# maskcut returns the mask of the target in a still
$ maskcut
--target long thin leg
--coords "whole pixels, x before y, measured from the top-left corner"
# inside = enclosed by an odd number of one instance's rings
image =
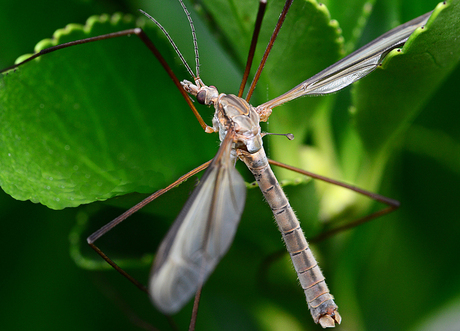
[[[259,79],[269,54],[272,48],[281,27],[284,21],[288,11],[293,1],[294,0],[287,0],[285,4],[276,26],[262,58],[261,63],[260,63],[255,76],[252,82],[247,95],[245,99],[249,101],[251,97],[257,83]]]
[[[342,187],[343,187],[385,204],[389,207],[385,208],[351,222],[329,230],[309,240],[311,242],[319,242],[338,233],[354,227],[389,213],[399,208],[400,204],[399,201],[371,192],[359,188],[330,178],[319,175],[294,167],[273,160],[269,160],[270,164],[278,166],[316,179]]]
[[[201,298],[202,288],[202,284],[198,289],[195,295],[191,318],[189,326],[189,331],[194,331],[195,329],[198,312],[199,303]]]
[[[259,35],[260,35],[260,31],[267,3],[267,0],[259,0],[259,7],[257,15],[253,34],[251,42],[245,69],[240,87],[238,93],[238,97],[242,97],[248,78],[252,64]]]
[[[148,293],[147,288],[121,268],[94,244],[96,240],[97,240],[120,223],[143,207],[168,191],[186,180],[192,176],[200,172],[208,167],[211,162],[210,160],[184,175],[165,188],[157,191],[116,218],[102,227],[87,238],[88,244],[108,263],[116,270],[130,281],[141,290]]]
[[[103,40],[126,36],[134,34],[144,43],[155,56],[168,74],[173,82],[176,86],[191,109],[205,132],[214,132],[214,130],[206,124],[192,102],[190,98],[183,88],[178,79],[164,58],[144,31],[140,28],[135,28],[88,38],[69,42],[44,49],[21,62],[0,71],[0,73],[15,69],[32,60],[45,54],[69,47]]]

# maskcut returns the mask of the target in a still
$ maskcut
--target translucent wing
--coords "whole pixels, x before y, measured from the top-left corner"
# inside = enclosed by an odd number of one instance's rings
[[[314,76],[303,82],[284,94],[257,107],[257,109],[271,109],[284,103],[304,95],[322,95],[335,92],[349,85],[365,76],[374,70],[382,61],[385,56],[394,48],[401,47],[415,30],[426,23],[432,12],[429,12],[393,29],[327,68]]]
[[[156,307],[161,311],[167,314],[173,314],[182,308],[196,292],[199,286],[204,283],[219,261],[227,251],[233,239],[243,210],[246,194],[246,190],[244,181],[236,169],[230,156],[232,144],[232,134],[228,133],[215,157],[169,231],[159,248],[150,278],[149,287],[150,296]]]

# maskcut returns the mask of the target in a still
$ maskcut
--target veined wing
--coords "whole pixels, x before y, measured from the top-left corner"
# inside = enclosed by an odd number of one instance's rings
[[[371,72],[382,62],[384,58],[390,51],[403,45],[414,31],[419,27],[425,25],[432,12],[429,12],[391,30],[349,55],[312,77],[303,82],[284,94],[257,107],[257,109],[271,109],[284,103],[304,95],[322,95],[335,92],[349,85],[365,76]]]
[[[158,309],[167,314],[173,314],[182,308],[196,292],[200,285],[204,283],[222,257],[227,251],[234,237],[243,209],[246,196],[246,187],[243,179],[234,166],[234,162],[230,156],[232,145],[232,132],[228,132],[217,154],[161,244],[151,274],[149,284],[149,292],[153,302]]]

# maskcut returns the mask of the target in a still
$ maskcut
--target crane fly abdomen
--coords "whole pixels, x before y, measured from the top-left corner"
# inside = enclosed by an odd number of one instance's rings
[[[335,303],[326,284],[325,279],[310,249],[299,222],[286,196],[269,165],[268,160],[263,149],[253,154],[242,152],[238,153],[240,158],[245,163],[253,174],[268,204],[270,205],[288,251],[306,297],[308,306],[315,322],[320,324],[324,327],[329,327],[334,326],[336,322],[340,324],[341,318],[337,311],[338,307]]]

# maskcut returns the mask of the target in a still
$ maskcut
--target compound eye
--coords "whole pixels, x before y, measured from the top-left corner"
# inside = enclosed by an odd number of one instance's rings
[[[206,95],[207,91],[203,90],[201,90],[197,95],[197,99],[198,103],[203,104],[205,104],[206,99]]]

